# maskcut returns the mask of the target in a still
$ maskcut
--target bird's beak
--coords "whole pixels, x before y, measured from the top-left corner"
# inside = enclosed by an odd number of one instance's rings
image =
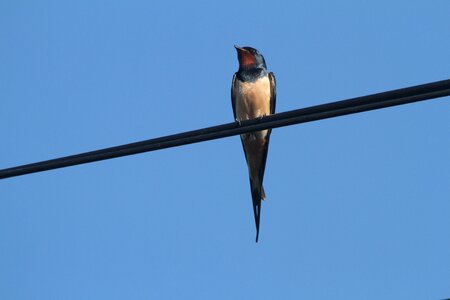
[[[249,51],[237,45],[234,45],[235,48],[239,53],[240,51],[247,52]]]

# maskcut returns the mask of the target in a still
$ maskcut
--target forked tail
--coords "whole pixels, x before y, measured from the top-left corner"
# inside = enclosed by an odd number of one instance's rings
[[[265,198],[264,190],[261,184],[255,184],[250,180],[251,189],[253,206],[254,215],[256,230],[256,242],[258,242],[259,236],[260,219],[261,211],[261,200]]]

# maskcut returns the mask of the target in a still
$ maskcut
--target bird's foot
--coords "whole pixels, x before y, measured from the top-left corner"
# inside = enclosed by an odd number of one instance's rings
[[[236,121],[240,127],[241,125],[241,120],[237,119],[235,119],[235,123]]]

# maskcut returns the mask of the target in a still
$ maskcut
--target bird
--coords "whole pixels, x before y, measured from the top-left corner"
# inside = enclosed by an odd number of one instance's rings
[[[276,80],[273,72],[268,72],[265,60],[263,56],[257,49],[250,47],[241,47],[235,45],[239,63],[239,70],[233,75],[231,93],[232,106],[235,121],[240,124],[241,121],[264,117],[275,113],[276,99]],[[271,129],[267,129],[239,135],[241,140],[248,168],[253,208],[256,230],[256,242],[258,242],[259,234],[261,207],[261,201],[266,198],[265,192],[263,186],[263,181],[270,137],[271,133]]]

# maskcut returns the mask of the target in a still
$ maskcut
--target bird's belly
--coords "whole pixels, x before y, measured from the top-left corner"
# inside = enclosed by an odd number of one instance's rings
[[[267,115],[270,115],[270,83],[267,76],[261,78],[254,82],[243,82],[239,81],[237,85],[236,102],[236,116],[239,121],[251,119]]]
[[[271,100],[270,83],[268,76],[261,78],[254,82],[243,82],[239,81],[237,85],[236,110],[236,116],[238,121],[248,120],[268,115],[270,115],[270,98]],[[248,139],[263,139],[266,137],[268,130],[263,130],[248,135]]]

